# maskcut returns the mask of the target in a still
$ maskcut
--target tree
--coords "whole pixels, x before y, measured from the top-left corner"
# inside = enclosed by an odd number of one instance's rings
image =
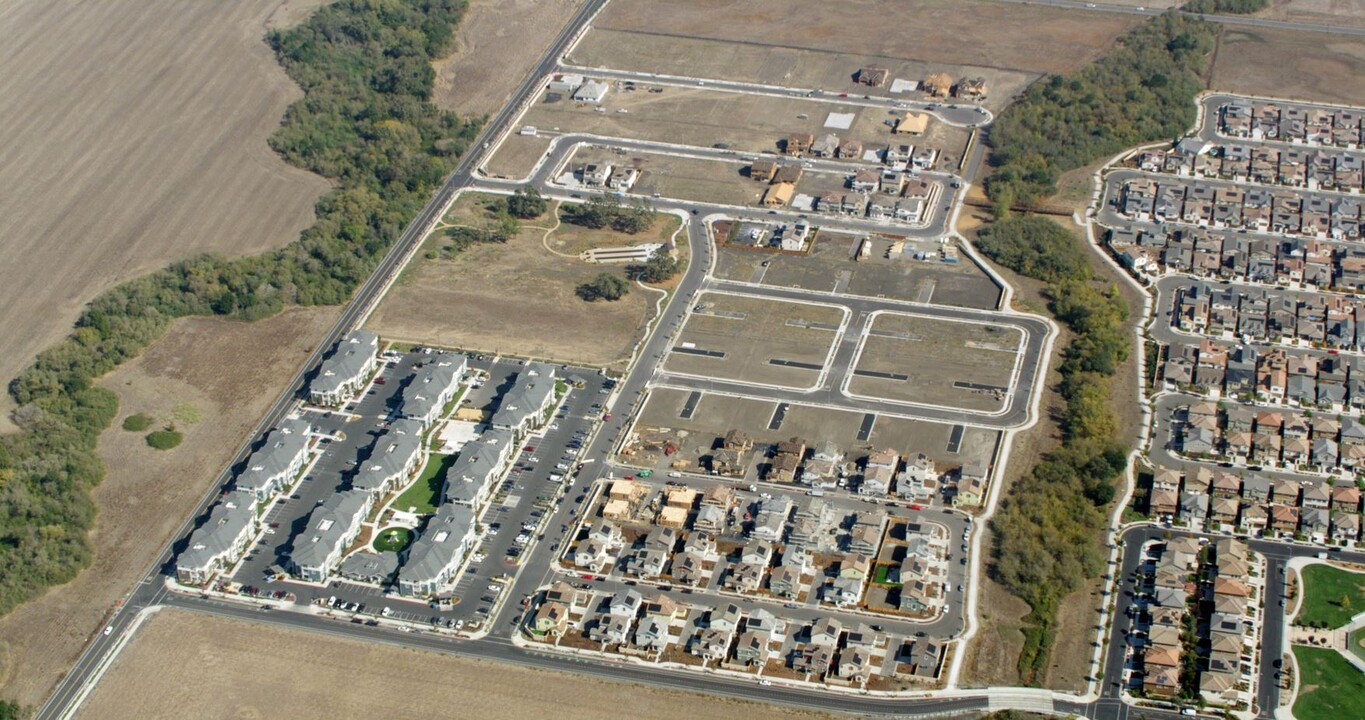
[[[656,284],[664,282],[677,275],[681,268],[678,259],[661,251],[655,253],[647,262],[641,265],[632,266],[631,271],[632,275],[643,282]]]
[[[523,219],[530,219],[539,217],[547,211],[547,202],[534,187],[528,185],[517,190],[507,201],[507,211],[513,217]]]
[[[588,302],[594,302],[598,300],[615,301],[625,296],[629,291],[629,284],[625,279],[609,273],[603,272],[598,275],[592,280],[578,286],[577,291],[578,296]]]

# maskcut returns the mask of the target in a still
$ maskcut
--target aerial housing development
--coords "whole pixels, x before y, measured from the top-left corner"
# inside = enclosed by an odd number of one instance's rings
[[[473,697],[514,664],[524,697],[499,690],[496,717],[521,717],[548,696],[568,718],[646,712],[613,694],[692,693],[679,706],[701,718],[706,693],[830,716],[993,717],[998,710],[1100,720],[1206,718],[1321,720],[1350,703],[1317,690],[1365,673],[1357,602],[1365,603],[1365,553],[1360,552],[1365,466],[1365,108],[1226,92],[1266,67],[1225,68],[1220,53],[1246,59],[1245,36],[1312,30],[1349,43],[1365,26],[1329,29],[1296,4],[1187,1],[1180,6],[960,0],[948,11],[923,3],[662,3],[657,0],[577,0],[520,6],[397,1],[327,4],[295,29],[271,14],[269,44],[303,94],[268,145],[331,182],[298,246],[272,250],[267,269],[204,271],[215,258],[183,262],[167,284],[111,289],[77,322],[72,347],[96,347],[111,379],[62,375],[71,347],[49,354],[11,387],[26,429],[65,411],[107,423],[106,394],[119,395],[121,430],[86,443],[114,468],[136,432],[139,468],[188,468],[191,447],[218,476],[145,574],[113,607],[36,718],[107,715],[109,680],[143,657],[167,607],[234,624],[233,639],[283,632],[296,640],[256,650],[260,673],[277,674],[274,655],[342,640],[371,654],[377,687],[421,682],[438,700],[367,698],[402,715],[490,705]],[[248,419],[206,416],[146,390],[222,395],[238,376],[163,383],[199,339],[165,350],[104,337],[122,324],[179,333],[292,333]],[[307,714],[236,677],[230,699],[188,679],[215,706],[268,715]],[[315,713],[347,714],[332,703],[357,688],[317,686]],[[460,65],[490,48],[476,36],[498,40],[496,73]],[[593,677],[587,710],[556,688]],[[139,702],[204,715],[197,697]],[[230,643],[185,640],[182,648],[230,657]],[[196,312],[252,320],[300,305],[259,323],[175,319]],[[0,488],[27,458],[0,452]],[[424,677],[386,652],[421,655]],[[466,92],[473,76],[491,83],[484,98]],[[505,19],[534,12],[536,30]],[[478,673],[442,663],[476,660]]]

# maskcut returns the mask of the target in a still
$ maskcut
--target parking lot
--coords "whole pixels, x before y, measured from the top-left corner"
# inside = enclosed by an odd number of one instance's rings
[[[948,406],[991,412],[1002,410],[1012,385],[1023,343],[1023,332],[1016,327],[944,320],[883,311],[870,318],[852,371],[846,385],[846,392],[855,396],[892,399],[919,404]]]
[[[801,303],[719,292],[698,293],[690,314],[663,366],[665,372],[792,388],[814,387],[823,375],[837,338],[845,328],[849,312],[843,308],[825,304]]]

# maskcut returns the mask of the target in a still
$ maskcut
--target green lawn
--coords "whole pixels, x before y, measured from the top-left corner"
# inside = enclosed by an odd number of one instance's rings
[[[1358,629],[1348,636],[1348,649],[1358,658],[1365,661],[1365,629]]]
[[[1361,708],[1365,708],[1365,676],[1357,670],[1334,650],[1299,646],[1294,646],[1293,651],[1299,667],[1299,693],[1293,707],[1293,713],[1298,720],[1337,720],[1342,718],[1359,717]]]
[[[1311,625],[1322,623],[1331,628],[1343,626],[1355,615],[1365,610],[1365,574],[1351,573],[1322,564],[1314,564],[1304,568],[1302,572],[1304,596],[1301,609],[1295,619],[1298,625]]]
[[[374,550],[381,552],[392,552],[397,553],[402,551],[412,542],[414,534],[409,528],[394,527],[381,530],[372,543]]]
[[[454,461],[455,455],[434,455],[429,460],[421,476],[391,504],[395,511],[406,512],[413,507],[418,514],[433,514],[436,510],[443,487],[445,474]]]

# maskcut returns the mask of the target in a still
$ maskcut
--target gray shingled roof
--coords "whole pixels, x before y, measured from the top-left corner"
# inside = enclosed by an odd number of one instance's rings
[[[393,478],[404,470],[417,454],[421,454],[423,438],[421,423],[415,420],[401,419],[392,423],[387,431],[376,440],[370,456],[351,482],[354,489],[372,492],[378,491],[383,485],[385,481]]]
[[[378,335],[358,329],[339,342],[335,351],[323,362],[318,376],[310,386],[310,392],[335,393],[340,391],[344,384],[357,378],[376,354],[378,349]]]
[[[348,529],[357,522],[357,517],[367,510],[370,500],[369,494],[362,491],[353,490],[336,492],[314,510],[309,517],[306,529],[295,537],[290,555],[292,562],[299,567],[321,567],[329,555],[338,550]]]
[[[482,487],[492,482],[503,468],[502,458],[514,439],[510,431],[493,429],[484,433],[480,438],[465,445],[459,456],[446,475],[445,502],[472,505],[475,499],[482,491]]]
[[[517,427],[530,415],[545,406],[554,393],[555,389],[554,367],[540,363],[528,363],[525,369],[517,375],[514,385],[504,396],[492,419],[492,424],[497,427]]]
[[[461,354],[442,353],[433,357],[418,370],[414,378],[403,390],[402,411],[408,417],[427,420],[433,419],[444,403],[441,396],[455,385],[459,378],[463,376],[467,363],[465,356]]]
[[[290,467],[299,454],[306,450],[308,442],[307,433],[312,427],[305,421],[296,419],[287,419],[267,435],[265,444],[250,456],[246,467],[235,481],[237,489],[259,494],[269,485]]]
[[[457,555],[465,541],[473,533],[474,515],[471,508],[446,502],[439,508],[419,537],[410,548],[407,561],[402,566],[399,576],[400,583],[421,584],[434,582],[461,560]]]
[[[179,568],[204,569],[233,546],[246,527],[255,522],[255,502],[251,497],[241,494],[232,494],[214,506],[206,522],[194,530],[190,537],[188,546],[180,555],[177,562]]]
[[[372,552],[356,552],[344,559],[339,568],[339,574],[347,577],[366,578],[370,577],[389,578],[397,571],[399,564],[397,553],[391,552],[376,553]]]

